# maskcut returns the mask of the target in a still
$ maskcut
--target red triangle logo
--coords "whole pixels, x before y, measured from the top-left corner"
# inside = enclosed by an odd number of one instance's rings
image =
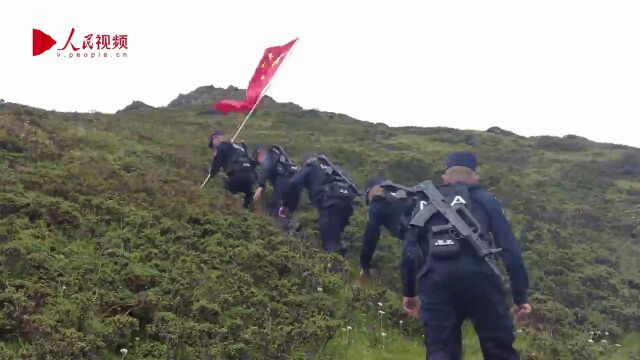
[[[56,42],[52,37],[38,29],[33,29],[33,56],[39,55],[50,49]]]

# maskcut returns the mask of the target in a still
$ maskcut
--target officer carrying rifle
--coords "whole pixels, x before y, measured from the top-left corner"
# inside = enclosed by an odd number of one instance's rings
[[[511,284],[516,320],[523,320],[533,310],[527,301],[528,277],[521,255],[520,247],[500,204],[496,198],[478,185],[479,177],[476,172],[477,162],[473,154],[466,152],[457,152],[449,155],[445,163],[444,186],[437,189],[430,180],[411,188],[385,181],[380,185],[388,191],[395,191],[414,199],[415,207],[405,235],[401,267],[404,309],[411,316],[421,318],[425,332],[425,343],[429,360],[450,360],[462,358],[462,344],[461,325],[466,318],[471,319],[477,332],[485,359],[518,359],[518,355],[513,346],[514,339],[512,318],[507,306],[500,271],[497,266],[495,256],[500,255],[504,262]]]

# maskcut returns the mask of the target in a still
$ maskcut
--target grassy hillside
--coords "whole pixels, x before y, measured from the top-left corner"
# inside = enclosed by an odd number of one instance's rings
[[[206,111],[216,98],[242,95],[238,90],[203,87],[175,99],[169,107],[156,109],[137,103],[115,114],[57,113],[9,103],[0,105],[0,312],[0,359],[122,359],[147,359],[411,359],[424,357],[420,324],[405,317],[400,309],[398,263],[400,244],[385,233],[374,261],[382,277],[366,287],[355,281],[365,207],[360,205],[345,234],[352,250],[347,260],[319,252],[315,213],[307,203],[297,216],[304,229],[298,237],[284,235],[259,211],[242,211],[238,199],[221,191],[221,180],[213,179],[203,191],[198,190],[211,161],[206,137],[217,126],[232,134],[243,116],[214,114]],[[380,174],[407,185],[438,175],[443,158],[452,150],[473,150],[478,156],[483,184],[501,198],[522,244],[531,280],[530,299],[536,314],[519,330],[517,346],[525,359],[640,359],[637,337],[640,330],[640,149],[596,143],[575,136],[527,138],[494,129],[488,132],[433,128],[394,128],[266,99],[240,136],[249,146],[279,142],[298,160],[309,151],[325,151],[362,185],[368,176]],[[469,359],[480,358],[473,329],[465,327],[465,349]]]

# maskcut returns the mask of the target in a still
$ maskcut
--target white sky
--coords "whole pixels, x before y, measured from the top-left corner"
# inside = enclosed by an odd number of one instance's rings
[[[483,130],[494,125],[525,135],[556,135],[575,134],[599,141],[627,144],[640,147],[637,126],[640,115],[640,1],[547,0],[529,1],[504,0],[414,1],[275,1],[104,1],[98,6],[85,1],[18,1],[3,5],[0,14],[0,99],[61,111],[90,111],[114,112],[135,100],[162,107],[178,95],[204,85],[245,87],[265,47],[282,44],[297,36],[302,39],[277,76],[268,94],[277,100],[295,102],[303,107],[345,113],[356,118],[393,125],[441,126]],[[79,46],[84,35],[99,32],[129,35],[128,59],[58,59],[55,50],[63,46],[72,26],[76,28],[73,42]],[[59,42],[53,49],[37,57],[31,57],[31,28],[41,29]]]

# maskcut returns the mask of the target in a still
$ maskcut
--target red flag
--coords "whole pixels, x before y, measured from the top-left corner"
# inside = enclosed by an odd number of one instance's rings
[[[235,111],[236,112],[247,112],[251,110],[252,106],[251,104],[244,100],[234,100],[228,99],[230,100],[221,100],[216,103],[215,106],[216,109],[221,112],[226,113]]]
[[[266,49],[250,81],[246,91],[246,99],[242,101],[234,100],[220,100],[215,105],[216,109],[224,113],[233,112],[248,112],[257,104],[264,89],[274,75],[286,56],[297,40],[295,39],[282,46],[270,47]]]

